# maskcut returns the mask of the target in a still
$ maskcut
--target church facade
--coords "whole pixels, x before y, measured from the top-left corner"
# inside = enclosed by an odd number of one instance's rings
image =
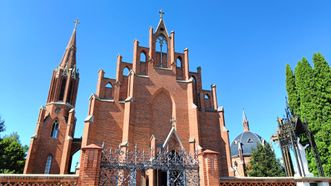
[[[107,78],[103,70],[98,71],[97,91],[89,98],[88,115],[84,122],[84,129],[82,138],[74,138],[74,132],[76,123],[75,112],[75,105],[78,88],[79,76],[76,65],[76,26],[73,32],[61,63],[53,72],[47,103],[40,111],[35,135],[32,137],[25,167],[24,173],[68,174],[72,156],[77,150],[82,149],[80,168],[80,174],[86,170],[86,162],[90,162],[95,157],[93,153],[85,153],[84,149],[88,147],[107,149],[114,149],[119,148],[125,152],[137,149],[142,151],[148,149],[156,153],[163,151],[184,151],[191,154],[198,153],[215,154],[216,160],[210,164],[208,159],[199,162],[200,179],[208,174],[209,169],[215,169],[218,176],[233,176],[228,130],[225,128],[224,112],[223,108],[218,106],[216,90],[216,85],[211,85],[209,90],[202,89],[202,75],[200,66],[196,71],[189,71],[189,50],[185,49],[181,52],[175,51],[175,33],[167,30],[162,13],[158,25],[155,29],[149,28],[149,47],[140,46],[138,41],[134,40],[133,58],[131,62],[122,61],[122,56],[117,57],[115,78]],[[147,171],[142,174],[144,181],[149,180],[149,185],[154,185],[159,178],[158,172],[152,171]]]

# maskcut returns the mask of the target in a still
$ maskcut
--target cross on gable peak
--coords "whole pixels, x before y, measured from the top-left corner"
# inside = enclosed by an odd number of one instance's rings
[[[165,13],[162,9],[159,11],[160,19],[162,19]]]

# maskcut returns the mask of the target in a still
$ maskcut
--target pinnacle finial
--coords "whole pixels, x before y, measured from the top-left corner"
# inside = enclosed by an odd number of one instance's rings
[[[74,21],[74,29],[77,29],[78,24],[80,24],[80,22],[78,18],[77,17]]]
[[[163,16],[165,13],[162,9],[159,11],[160,19],[163,19]]]

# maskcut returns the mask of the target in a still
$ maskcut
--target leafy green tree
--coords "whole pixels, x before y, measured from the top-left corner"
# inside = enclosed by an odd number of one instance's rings
[[[25,155],[28,149],[26,145],[24,146],[20,143],[18,134],[16,133],[12,133],[12,134],[1,139],[0,137],[0,173],[22,173],[24,168],[25,159]],[[2,132],[3,132],[5,128],[4,121],[0,119],[0,129],[2,129],[1,133]]]
[[[296,64],[294,75],[290,73],[291,70],[288,64],[286,67],[286,86],[289,99],[290,110],[303,121],[306,121],[315,138],[316,144],[319,152],[322,165],[326,176],[331,176],[331,141],[330,137],[331,133],[331,70],[329,65],[323,56],[319,53],[313,55],[314,68],[312,68],[307,59],[304,58]],[[316,175],[318,173],[314,156],[310,148],[308,150],[307,157],[309,164],[310,171]],[[293,87],[293,78],[295,82],[295,87]],[[294,89],[297,93],[292,93]]]
[[[264,145],[258,145],[256,149],[252,151],[252,158],[251,156],[250,166],[248,166],[248,175],[254,177],[278,177],[285,176],[285,173],[280,163],[276,158],[275,154],[272,149],[269,143],[265,143]]]

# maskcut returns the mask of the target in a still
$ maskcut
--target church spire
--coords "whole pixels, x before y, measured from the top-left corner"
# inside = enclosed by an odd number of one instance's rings
[[[63,57],[61,61],[60,66],[62,68],[75,68],[76,64],[76,35],[77,25],[80,23],[78,19],[77,18],[74,22],[74,29],[72,34],[68,43]]]
[[[243,111],[243,116],[242,117],[243,121],[242,119],[243,124],[244,132],[246,132],[250,131],[249,127],[249,123],[247,119],[247,117],[244,110]]]
[[[61,102],[68,103],[74,107],[76,102],[77,90],[78,92],[79,73],[76,64],[76,34],[77,26],[79,22],[77,18],[74,22],[75,24],[73,32],[68,43],[64,54],[59,66],[55,69],[53,75],[48,96],[47,103],[57,102]]]

